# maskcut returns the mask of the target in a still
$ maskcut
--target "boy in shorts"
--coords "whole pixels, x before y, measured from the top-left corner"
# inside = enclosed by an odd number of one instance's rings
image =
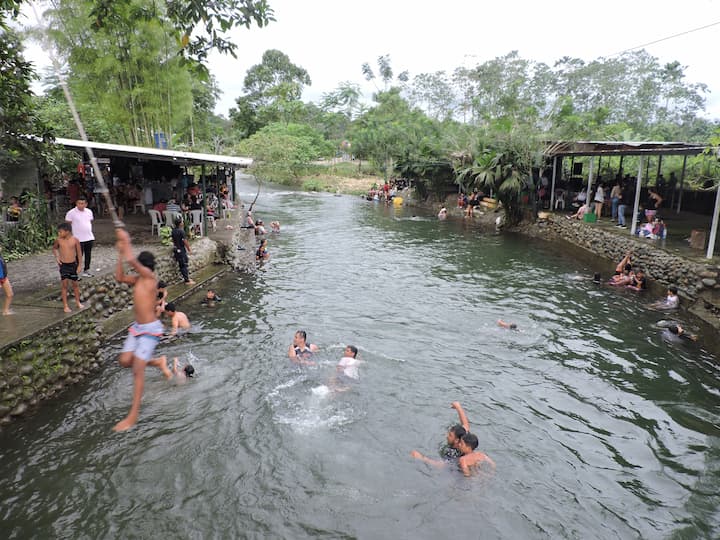
[[[76,303],[79,310],[84,307],[80,300],[78,281],[78,276],[82,263],[82,251],[80,243],[72,234],[70,223],[63,223],[58,226],[58,236],[54,243],[52,250],[59,267],[61,282],[61,295],[65,313],[71,312],[67,299],[67,290],[69,281],[73,283],[73,290]]]
[[[5,300],[3,308],[3,315],[10,315],[13,313],[10,309],[10,305],[12,301],[13,296],[13,292],[11,284],[8,277],[7,264],[0,253],[0,284],[5,294]]]
[[[165,357],[152,359],[155,348],[163,333],[163,326],[156,316],[156,308],[158,284],[154,271],[155,259],[153,254],[145,251],[134,257],[129,235],[123,228],[116,229],[118,257],[115,277],[118,282],[130,284],[133,288],[133,305],[135,321],[130,328],[119,359],[121,367],[132,367],[134,383],[134,389],[131,407],[127,417],[114,426],[114,431],[125,431],[137,423],[144,386],[145,370],[147,365],[155,366],[161,369],[168,379],[172,376],[167,367]],[[127,262],[137,275],[124,274],[123,261]]]

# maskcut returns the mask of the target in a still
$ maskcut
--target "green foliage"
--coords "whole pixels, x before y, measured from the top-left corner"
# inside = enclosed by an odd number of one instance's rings
[[[51,136],[50,130],[37,115],[32,105],[32,92],[30,87],[32,80],[36,77],[31,64],[25,61],[19,36],[7,26],[5,17],[9,14],[16,14],[20,3],[12,2],[2,2],[0,14],[0,169],[6,169],[23,157],[29,155],[39,156],[44,148],[43,141]]]
[[[332,149],[319,133],[308,126],[292,124],[287,125],[279,124],[273,124],[265,127],[247,139],[240,142],[236,149],[238,154],[251,156],[255,160],[251,170],[260,178],[285,183],[291,183],[307,172],[311,161],[324,156]]]
[[[168,246],[172,245],[172,238],[171,236],[172,232],[172,228],[166,225],[159,228],[159,236],[161,240],[161,245]]]
[[[320,180],[314,179],[306,179],[302,184],[302,189],[306,191],[320,192],[325,190],[325,186]]]
[[[287,55],[278,50],[267,50],[263,55],[261,63],[253,66],[249,69],[244,80],[244,95],[236,99],[237,108],[230,111],[230,116],[235,127],[243,137],[248,137],[266,125],[277,122],[291,123],[303,117],[305,106],[300,100],[304,87],[312,83],[306,70],[292,63]]]
[[[25,255],[48,248],[54,240],[54,231],[49,218],[46,205],[33,194],[27,194],[20,203],[25,207],[17,226],[7,229],[5,233],[0,239],[4,259],[9,261],[18,259]]]
[[[248,28],[254,23],[261,27],[274,20],[274,13],[265,0],[216,0],[209,2],[198,0],[189,0],[182,2],[168,2],[164,5],[150,4],[136,7],[130,0],[100,0],[94,2],[89,18],[97,30],[113,30],[119,21],[124,21],[130,11],[137,20],[149,20],[162,17],[168,20],[171,34],[175,41],[175,49],[188,58],[202,62],[206,60],[210,51],[214,50],[234,56],[237,46],[225,37],[229,31],[240,26]]]

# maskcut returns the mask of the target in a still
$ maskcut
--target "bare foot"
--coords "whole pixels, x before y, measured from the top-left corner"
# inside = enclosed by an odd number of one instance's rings
[[[4,310],[3,315],[11,315],[15,314],[15,312],[11,310],[7,310],[9,311],[5,311]]]
[[[132,420],[128,418],[126,418],[119,422],[113,427],[113,431],[118,432],[126,431],[135,425],[136,420]]]
[[[64,308],[64,312],[66,313],[70,313],[73,311],[68,307],[70,306],[65,306]]]
[[[79,302],[75,303],[77,304],[78,309],[83,309],[84,307],[85,306],[81,303]]]
[[[196,281],[190,280],[186,282],[186,285],[194,285]]]

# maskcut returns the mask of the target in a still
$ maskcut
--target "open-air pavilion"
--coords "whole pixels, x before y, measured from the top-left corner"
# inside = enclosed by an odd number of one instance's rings
[[[203,195],[206,191],[206,166],[215,167],[217,176],[221,169],[227,179],[231,179],[231,193],[234,199],[236,194],[235,177],[236,170],[246,168],[252,164],[252,159],[244,157],[210,154],[174,150],[105,143],[62,138],[56,138],[55,143],[67,149],[84,154],[89,147],[97,159],[105,159],[122,158],[138,164],[151,163],[171,165],[176,167],[185,168],[199,166],[201,170],[200,183]]]
[[[651,156],[658,156],[658,174],[661,169],[663,156],[683,156],[683,162],[680,183],[679,195],[673,210],[679,213],[682,207],[682,202],[687,156],[695,156],[707,151],[708,147],[697,143],[667,142],[591,141],[556,141],[548,143],[544,151],[545,158],[552,159],[552,178],[550,208],[555,207],[555,188],[562,159],[568,157],[572,159],[583,157],[589,157],[587,188],[588,198],[595,179],[594,172],[595,161],[594,157],[598,157],[598,171],[603,157],[621,157],[618,174],[622,176],[624,156],[634,156],[638,158],[638,167],[630,235],[635,235],[643,178],[647,176],[646,159]],[[718,225],[718,217],[720,209],[720,183],[718,183],[706,256],[709,260],[713,255]]]

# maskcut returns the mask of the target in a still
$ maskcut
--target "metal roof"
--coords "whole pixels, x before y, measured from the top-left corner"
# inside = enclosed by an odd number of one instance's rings
[[[656,142],[648,141],[644,142],[628,141],[556,141],[548,142],[543,154],[549,157],[560,156],[590,156],[613,155],[617,156],[626,155],[697,155],[702,153],[707,149],[707,145],[696,143],[668,142]]]
[[[97,157],[120,156],[141,159],[147,159],[173,162],[179,165],[198,165],[210,163],[224,165],[231,165],[237,167],[247,167],[253,163],[251,158],[190,152],[124,145],[94,142],[62,138],[56,138],[55,143],[68,149],[77,150],[83,150],[90,145]]]

